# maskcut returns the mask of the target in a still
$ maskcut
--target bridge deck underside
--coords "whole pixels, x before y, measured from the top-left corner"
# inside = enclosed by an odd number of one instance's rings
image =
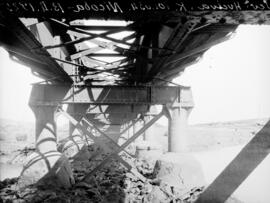
[[[54,83],[67,83],[101,85],[142,85],[146,84],[157,85],[165,85],[182,72],[185,68],[198,61],[204,52],[213,46],[230,38],[231,34],[238,26],[237,21],[230,21],[226,22],[226,15],[224,14],[215,19],[211,18],[207,19],[207,16],[199,17],[188,17],[184,15],[176,15],[173,13],[168,13],[157,16],[159,17],[148,16],[127,22],[123,21],[108,25],[105,21],[98,21],[94,23],[87,20],[73,19],[69,19],[60,20],[49,18],[42,19],[32,18],[23,18],[19,19],[13,16],[1,15],[1,28],[0,42],[9,52],[13,59],[30,67],[35,74],[48,81]]]

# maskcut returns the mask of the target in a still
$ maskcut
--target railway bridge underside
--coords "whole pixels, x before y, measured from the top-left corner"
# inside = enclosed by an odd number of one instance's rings
[[[187,125],[187,116],[192,108],[193,104],[190,88],[186,87],[158,86],[137,87],[131,86],[85,86],[55,85],[37,84],[33,86],[29,104],[36,117],[36,144],[37,152],[36,157],[30,157],[37,162],[47,162],[50,166],[59,167],[55,170],[51,170],[50,175],[54,175],[67,187],[72,184],[72,174],[67,161],[57,150],[56,124],[55,119],[60,114],[66,117],[70,123],[69,136],[66,140],[76,145],[81,149],[85,143],[89,142],[98,146],[102,150],[98,153],[103,156],[103,161],[93,168],[85,178],[89,176],[112,159],[116,157],[128,168],[135,170],[132,165],[117,155],[121,152],[126,152],[128,156],[135,157],[129,153],[125,149],[139,137],[159,119],[163,116],[167,116],[169,121],[169,130],[170,134],[169,151],[178,152],[185,150],[184,140],[185,136],[185,129]],[[36,163],[37,168],[30,166],[33,161],[29,161],[30,165],[26,167],[22,175],[22,179],[25,184],[30,177],[32,181],[36,181],[49,172],[45,169],[49,168],[44,166],[44,171],[40,171],[40,167]],[[163,109],[159,111],[153,107],[157,105],[161,105]],[[144,140],[151,141],[147,135]],[[181,132],[181,136],[177,135]],[[32,180],[35,176],[36,180]]]
[[[182,153],[186,151],[186,132],[188,116],[193,107],[193,101],[190,87],[180,86],[172,83],[172,79],[180,75],[189,66],[197,62],[200,58],[209,48],[230,38],[239,24],[270,24],[269,11],[234,11],[192,12],[185,13],[177,12],[153,12],[146,15],[134,15],[113,14],[110,20],[119,20],[108,25],[106,20],[94,22],[90,19],[105,19],[110,17],[99,15],[82,17],[70,16],[26,16],[29,18],[19,18],[1,10],[0,15],[0,45],[8,51],[11,59],[25,65],[30,68],[33,74],[45,80],[33,85],[29,104],[35,115],[36,121],[36,152],[30,156],[20,178],[21,185],[53,181],[54,185],[69,187],[74,183],[71,167],[66,156],[59,152],[56,119],[60,114],[66,117],[70,122],[69,131],[66,140],[81,150],[85,144],[94,144],[98,148],[95,155],[91,160],[96,158],[100,160],[82,179],[87,179],[111,160],[116,159],[122,164],[142,179],[144,178],[129,161],[135,158],[127,149],[137,138],[144,135],[144,139],[151,142],[155,139],[153,135],[149,136],[147,130],[164,115],[168,118],[168,152]],[[269,152],[265,143],[270,143],[265,131],[261,131],[247,146],[217,180],[208,188],[199,201],[204,202],[211,201],[224,202]],[[244,169],[236,166],[251,150],[253,158]],[[125,152],[126,159],[119,155]],[[162,107],[157,110],[156,105]]]

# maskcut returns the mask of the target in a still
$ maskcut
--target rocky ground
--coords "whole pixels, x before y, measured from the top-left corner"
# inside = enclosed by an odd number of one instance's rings
[[[125,202],[129,203],[140,202],[194,202],[200,193],[203,191],[204,187],[194,187],[189,190],[184,192],[165,183],[160,181],[155,177],[154,168],[154,164],[141,159],[137,159],[134,164],[137,170],[147,178],[144,182],[138,177],[130,172],[115,160],[106,165],[104,168],[91,177],[86,181],[81,181],[83,176],[89,171],[88,164],[78,166],[77,162],[72,163],[75,182],[72,188],[68,189],[60,188],[51,188],[31,186],[23,189],[17,187],[17,178],[6,179],[0,182],[0,202],[71,202]],[[190,135],[189,139],[194,141],[190,145],[190,151],[203,151],[211,149],[247,143],[262,126],[266,122],[266,118],[262,120],[256,120],[241,122],[221,123],[209,124],[194,126],[190,127]],[[1,148],[0,163],[8,164],[12,165],[16,164],[21,166],[26,156],[34,150],[33,146],[30,141],[25,140],[25,136],[22,134],[13,137],[13,140],[4,138],[0,142]],[[162,126],[158,126],[157,131],[158,140],[162,143],[167,139],[166,134],[158,134],[158,129]],[[227,202],[241,202],[236,199],[232,198]],[[25,148],[27,142],[29,147]],[[94,150],[88,147],[91,152]]]
[[[87,180],[81,181],[85,174],[89,171],[86,164],[81,164],[79,168],[77,164],[73,165],[73,170],[75,181],[75,183],[73,187],[69,189],[59,188],[48,188],[45,186],[31,186],[23,189],[19,189],[17,184],[18,178],[6,179],[0,183],[0,202],[13,202],[18,203],[29,202],[63,202],[67,203],[96,202],[124,202],[128,203],[141,202],[193,202],[202,191],[202,187],[195,188],[185,193],[159,181],[153,174],[154,165],[150,165],[145,160],[137,159],[135,163],[135,166],[140,173],[144,175],[147,179],[143,181],[137,176],[130,172],[115,160],[114,160],[101,170],[92,176]],[[21,152],[21,159],[25,154],[25,152]],[[30,154],[32,149],[26,149]]]

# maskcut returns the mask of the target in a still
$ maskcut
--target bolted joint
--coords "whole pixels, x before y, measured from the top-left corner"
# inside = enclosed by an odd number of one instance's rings
[[[179,114],[182,108],[183,109],[188,112],[188,116],[194,106],[194,103],[191,88],[186,86],[181,86],[181,87],[179,90],[178,97],[174,102],[163,105],[163,110],[165,115],[169,120],[172,119],[172,113],[178,110]]]

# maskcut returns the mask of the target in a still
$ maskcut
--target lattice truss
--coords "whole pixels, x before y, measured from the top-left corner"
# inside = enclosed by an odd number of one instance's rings
[[[201,20],[189,20],[185,17],[160,16],[156,18],[145,18],[133,21],[101,20],[66,20],[48,19],[44,20],[36,19],[20,19],[40,43],[42,46],[31,50],[36,54],[41,54],[40,50],[47,51],[52,59],[58,63],[72,79],[75,84],[110,85],[116,85],[161,84],[165,84],[177,76],[188,66],[196,62],[207,49],[214,45],[230,38],[232,32],[238,26],[234,24],[225,24],[220,21],[216,22],[208,22]]]
[[[144,16],[132,16],[126,22],[124,18],[104,20],[63,19],[43,18],[19,18],[0,14],[0,41],[2,46],[9,51],[11,58],[30,67],[33,73],[52,83],[66,83],[100,85],[164,85],[183,72],[185,68],[198,61],[204,52],[213,46],[230,38],[239,24],[256,24],[260,23],[270,24],[269,12],[246,11],[242,12],[220,12],[203,12],[188,14],[168,12]],[[101,15],[100,19],[105,19]]]

